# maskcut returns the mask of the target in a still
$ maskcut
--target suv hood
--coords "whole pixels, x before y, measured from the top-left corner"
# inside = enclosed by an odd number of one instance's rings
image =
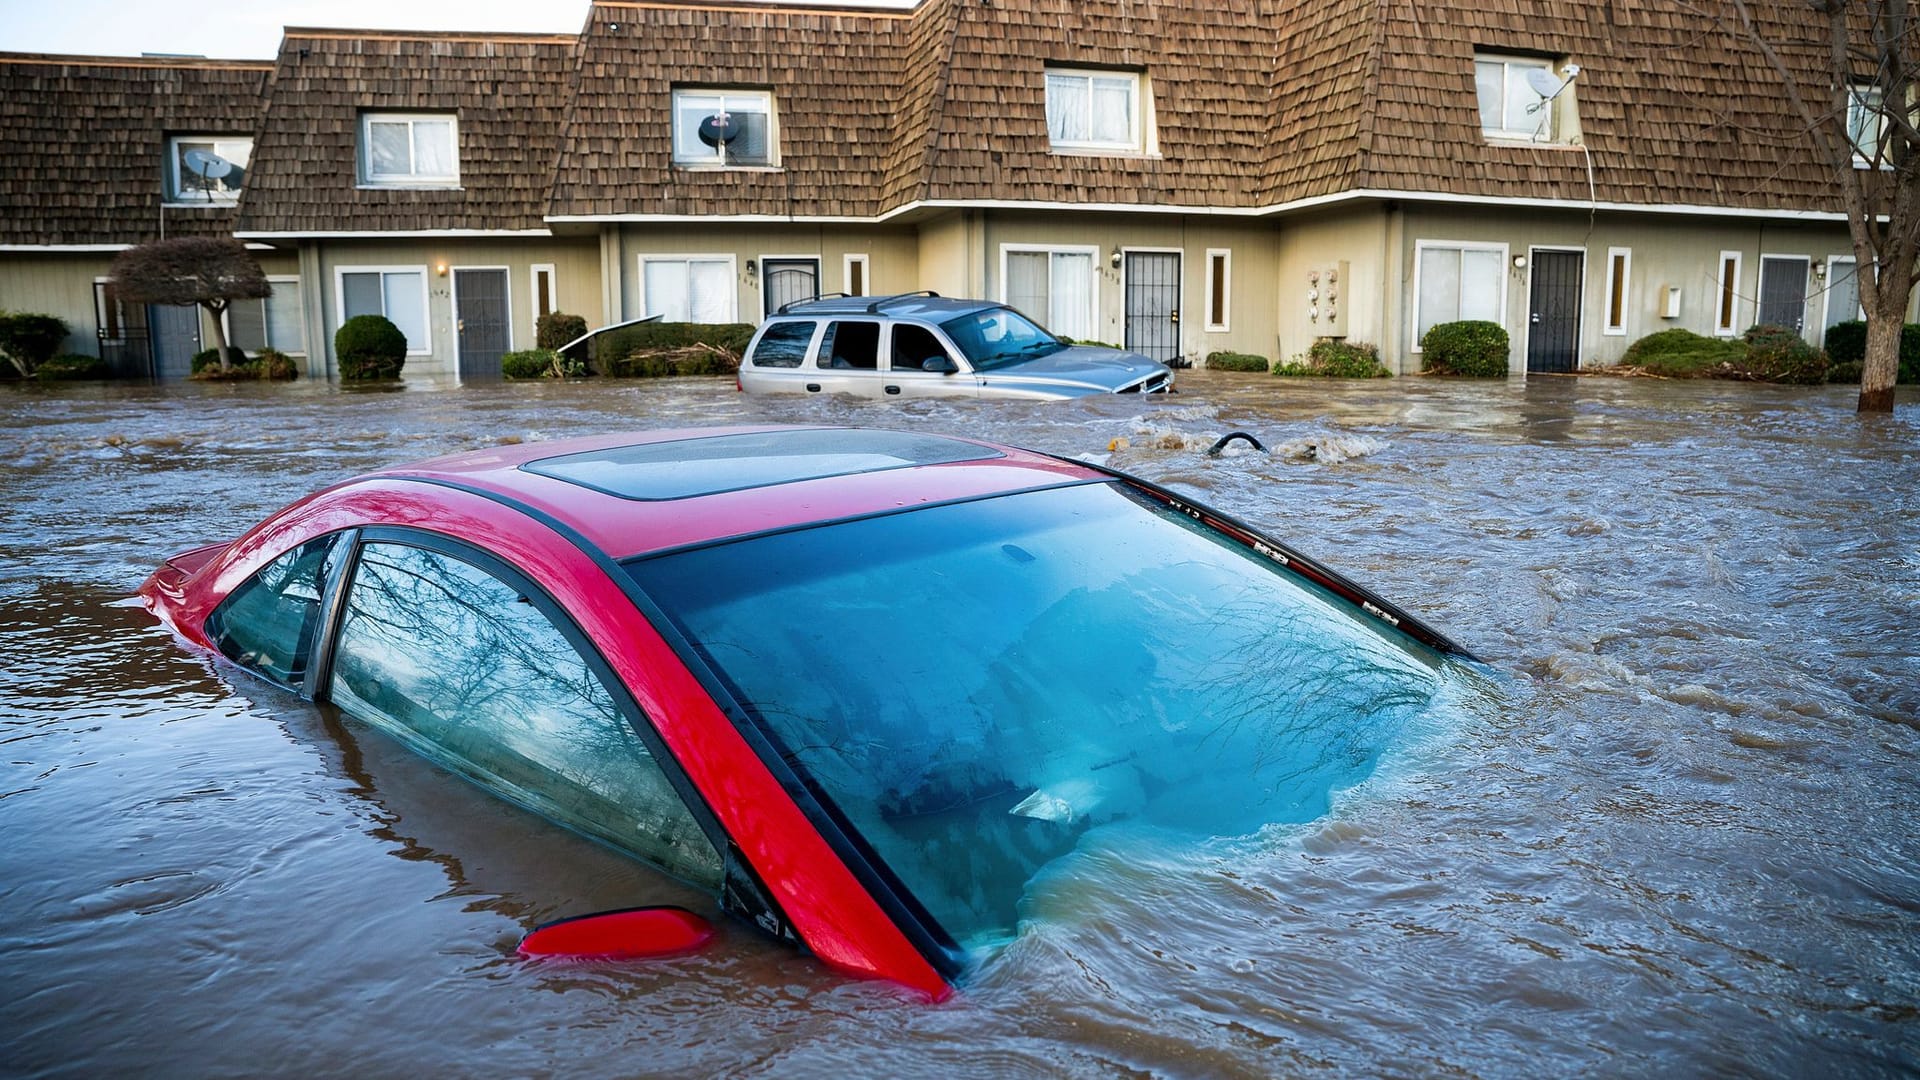
[[[1046,355],[1005,367],[978,373],[987,380],[1014,378],[1052,383],[1071,384],[1109,392],[1116,392],[1142,380],[1171,375],[1167,367],[1140,354],[1098,346],[1074,345]]]

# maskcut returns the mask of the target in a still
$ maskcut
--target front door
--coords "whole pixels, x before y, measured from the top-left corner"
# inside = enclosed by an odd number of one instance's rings
[[[763,316],[771,316],[787,303],[813,299],[819,295],[819,261],[815,259],[765,259],[761,264],[764,277],[763,297],[764,305]]]
[[[505,269],[457,269],[453,270],[458,347],[458,373],[461,379],[499,378],[502,372],[501,359],[509,347],[508,274]]]
[[[154,377],[155,373],[148,335],[147,308],[142,305],[126,303],[120,299],[112,282],[95,282],[96,330],[100,356],[116,377]]]
[[[192,376],[192,357],[201,350],[200,311],[198,305],[149,305],[147,315],[155,376],[159,378],[184,378]]]
[[[1533,273],[1530,293],[1527,350],[1527,369],[1529,373],[1571,373],[1578,368],[1581,296],[1585,252],[1534,249],[1532,256]]]
[[[1179,253],[1151,252],[1128,252],[1125,256],[1125,348],[1170,366],[1176,366],[1181,357],[1180,318],[1179,308],[1181,292],[1181,257]]]
[[[1805,257],[1764,256],[1761,261],[1759,288],[1760,294],[1757,320],[1759,324],[1785,327],[1799,332],[1804,326],[1810,260]]]

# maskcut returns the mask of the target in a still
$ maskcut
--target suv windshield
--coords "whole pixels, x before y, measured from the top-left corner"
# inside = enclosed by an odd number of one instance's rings
[[[1328,812],[1330,792],[1361,781],[1406,722],[1428,707],[1441,686],[1439,657],[1211,529],[1116,482],[1007,495],[731,542],[629,563],[627,568],[722,676],[787,764],[957,946],[973,949],[1011,935],[1029,882],[1043,866],[1077,849],[1120,843],[1143,828],[1202,836],[1247,834],[1268,823],[1311,820]]]
[[[977,370],[991,370],[1049,354],[1067,346],[1031,321],[1010,308],[990,308],[940,323],[941,327]]]

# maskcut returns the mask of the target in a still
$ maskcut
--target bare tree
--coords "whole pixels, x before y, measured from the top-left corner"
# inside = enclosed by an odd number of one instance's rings
[[[1771,68],[1845,211],[1856,260],[1858,286],[1867,324],[1867,342],[1858,406],[1860,412],[1890,412],[1893,407],[1901,335],[1920,260],[1920,131],[1916,131],[1914,90],[1920,74],[1920,51],[1907,0],[1797,0],[1759,5],[1760,20],[1748,0],[1729,0],[1713,12],[1682,2],[1684,9],[1710,15],[1735,41],[1749,44]]]
[[[109,273],[122,299],[131,303],[177,305],[196,303],[211,313],[221,372],[231,371],[223,315],[233,300],[269,297],[272,289],[263,271],[242,242],[232,238],[183,237],[152,242],[123,251],[114,261]]]

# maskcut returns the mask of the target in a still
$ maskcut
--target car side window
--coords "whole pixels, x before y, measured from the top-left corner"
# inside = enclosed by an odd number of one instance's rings
[[[755,367],[792,368],[801,366],[818,322],[797,320],[774,323],[766,328],[754,348],[752,362]]]
[[[878,366],[880,323],[868,321],[836,321],[829,324],[820,349],[822,360],[819,366],[823,368],[862,370],[876,370]]]
[[[393,734],[430,758],[560,823],[605,840],[688,881],[717,889],[723,879],[721,858],[595,669],[528,591],[452,554],[396,542],[378,541],[362,545],[334,648],[330,696],[341,709]]]
[[[204,623],[209,639],[223,655],[285,686],[297,688],[303,683],[329,573],[341,534],[336,533],[307,542],[276,559],[233,590]]]
[[[892,338],[891,360],[892,370],[922,370],[925,360],[948,357],[947,351],[936,336],[927,328],[911,324],[901,323],[894,326]]]

